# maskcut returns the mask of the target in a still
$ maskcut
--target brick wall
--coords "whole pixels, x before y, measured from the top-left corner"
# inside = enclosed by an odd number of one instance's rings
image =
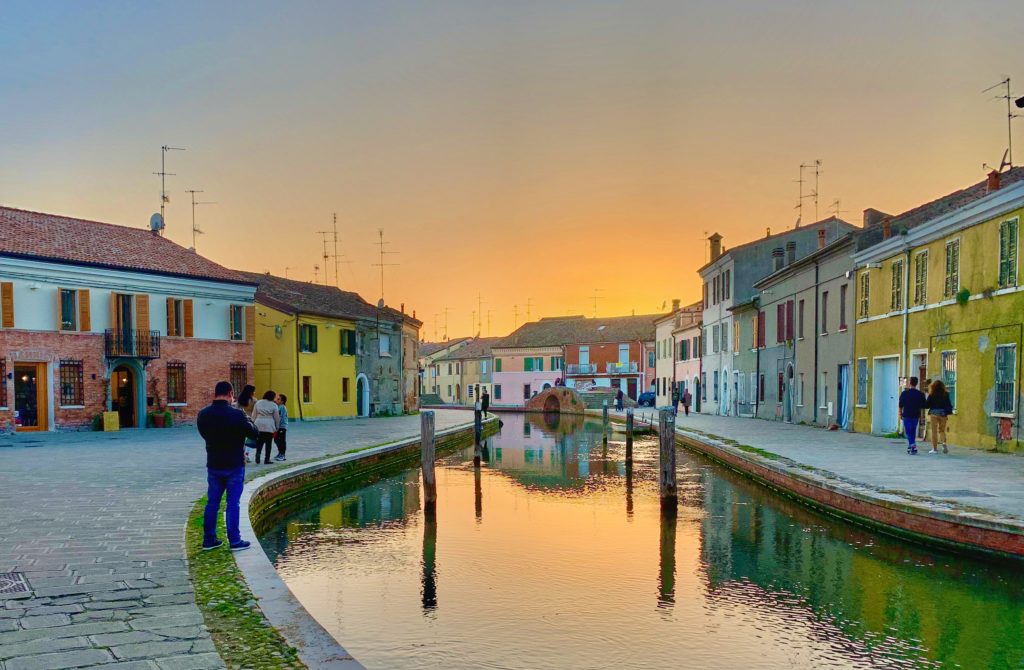
[[[213,400],[213,388],[217,381],[230,380],[230,365],[235,362],[246,363],[248,370],[248,382],[253,384],[253,344],[236,341],[202,340],[183,338],[163,338],[161,358],[151,361],[147,368],[147,379],[156,379],[160,397],[166,404],[167,398],[166,366],[169,361],[182,361],[186,363],[186,407],[169,407],[174,414],[175,422],[193,423],[198,412]],[[152,396],[154,391],[153,383],[147,383],[147,395]]]

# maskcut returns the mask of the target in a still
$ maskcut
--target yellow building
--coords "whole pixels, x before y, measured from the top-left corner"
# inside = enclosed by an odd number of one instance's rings
[[[895,217],[875,217],[860,236],[856,255],[856,316],[854,390],[855,395],[854,430],[884,434],[898,430],[898,397],[906,378],[942,379],[949,388],[955,414],[949,418],[948,433],[950,444],[1008,451],[1020,448],[1020,351],[1024,329],[1024,286],[1020,285],[1019,232],[1024,210],[1024,168],[1016,168]]]
[[[352,417],[359,415],[357,385],[357,338],[356,321],[345,295],[336,288],[259,274],[248,274],[259,283],[256,300],[256,326],[254,364],[257,398],[269,389],[286,395],[290,420],[304,420]]]

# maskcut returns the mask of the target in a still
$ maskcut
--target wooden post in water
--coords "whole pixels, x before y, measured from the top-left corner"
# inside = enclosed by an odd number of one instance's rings
[[[435,445],[434,441],[435,429],[434,411],[421,411],[421,465],[423,480],[424,502],[424,509],[430,511],[436,509],[437,496],[435,470]]]
[[[633,461],[633,442],[634,420],[634,410],[630,408],[626,410],[626,438],[625,442],[626,454],[625,456],[627,467],[631,465]]]
[[[479,401],[474,411],[474,457],[473,462],[475,467],[479,468],[481,464],[482,448],[482,412]]]
[[[602,406],[602,420],[603,444],[607,447],[608,437],[609,417],[608,400],[604,399]]]
[[[675,420],[674,413],[670,410],[659,410],[660,472],[659,476],[661,508],[664,513],[676,514],[678,501],[676,467],[675,430]]]

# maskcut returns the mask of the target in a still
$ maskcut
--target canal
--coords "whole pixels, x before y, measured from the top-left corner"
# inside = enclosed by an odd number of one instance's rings
[[[635,467],[627,471],[620,435],[603,448],[599,424],[582,417],[505,414],[502,432],[488,440],[483,468],[474,471],[471,450],[446,456],[439,462],[437,518],[426,518],[421,508],[418,470],[398,471],[320,495],[261,533],[261,542],[283,579],[311,614],[368,668],[1024,668],[1024,570],[1019,566],[971,559],[907,543],[819,514],[696,455],[679,451],[680,508],[675,520],[663,520],[657,495],[657,439],[637,438]]]

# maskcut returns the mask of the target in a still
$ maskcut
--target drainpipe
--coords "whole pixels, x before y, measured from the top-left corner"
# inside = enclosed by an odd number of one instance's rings
[[[902,360],[903,376],[908,379],[910,375],[909,371],[908,350],[908,333],[909,303],[908,299],[910,256],[910,250],[908,246],[904,250],[903,284],[902,291],[903,306],[902,313]]]
[[[760,308],[760,299],[758,295],[753,301],[753,305],[755,310],[755,322],[757,325],[757,333],[754,341],[756,358],[755,373],[755,385],[753,390],[755,410],[753,418],[758,418],[759,413],[761,381],[760,362],[760,354],[761,348],[759,343],[762,335],[761,331]]]
[[[814,326],[813,324],[815,342],[814,347],[814,369],[812,411],[812,422],[817,425],[817,411],[819,404],[819,372],[818,341],[821,331],[819,326],[820,280],[819,272],[820,268],[817,260],[815,260],[815,292],[814,315]]]

